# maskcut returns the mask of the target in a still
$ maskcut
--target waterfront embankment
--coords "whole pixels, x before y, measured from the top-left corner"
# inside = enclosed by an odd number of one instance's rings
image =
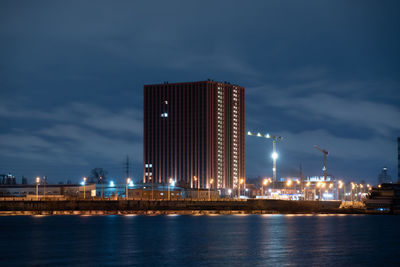
[[[341,201],[298,201],[276,200],[250,200],[237,201],[233,200],[206,201],[190,200],[162,201],[156,200],[14,200],[0,201],[0,215],[59,215],[64,214],[69,215],[73,214],[82,215],[125,214],[200,214],[272,214],[321,213],[363,213],[362,209],[346,209],[340,208]]]

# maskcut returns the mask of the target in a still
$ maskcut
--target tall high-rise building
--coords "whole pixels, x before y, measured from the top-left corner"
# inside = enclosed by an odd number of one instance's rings
[[[398,148],[398,182],[400,185],[400,137],[397,138]]]
[[[171,179],[177,182],[183,182],[193,188],[236,188],[241,179],[245,177],[245,139],[244,132],[245,126],[244,109],[244,88],[233,84],[211,81],[201,81],[197,82],[177,83],[168,83],[149,85],[144,85],[144,155],[143,182],[166,183]]]
[[[388,183],[392,183],[392,179],[390,175],[388,174],[387,167],[383,167],[381,172],[378,176],[378,184]]]

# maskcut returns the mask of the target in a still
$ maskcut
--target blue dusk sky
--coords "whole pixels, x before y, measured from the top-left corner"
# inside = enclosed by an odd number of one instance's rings
[[[71,180],[77,181],[95,167],[105,167],[110,177],[123,181],[125,157],[129,154],[133,179],[140,180],[142,176],[142,131],[143,85],[152,83],[195,81],[210,79],[234,83],[246,88],[246,129],[279,135],[285,138],[279,144],[278,177],[298,175],[300,162],[306,176],[322,174],[322,154],[312,147],[317,145],[328,150],[328,173],[346,180],[364,180],[374,184],[382,167],[387,166],[392,177],[397,178],[397,138],[400,134],[400,1],[320,1],[39,1],[12,1],[2,0],[0,6],[0,173],[13,173],[19,180],[23,174],[32,182],[34,177],[47,175],[50,182]],[[246,177],[272,176],[271,141],[246,136]]]

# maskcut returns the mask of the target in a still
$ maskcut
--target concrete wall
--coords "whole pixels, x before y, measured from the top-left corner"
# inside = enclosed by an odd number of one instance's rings
[[[0,211],[84,211],[93,210],[116,211],[146,211],[150,210],[157,211],[169,210],[180,211],[199,211],[203,210],[224,211],[242,211],[248,213],[301,213],[324,212],[338,212],[340,201],[295,201],[273,200],[256,200],[238,201],[234,200],[206,201],[192,201],[182,200],[168,201],[124,200],[76,200],[54,201],[24,201],[20,200],[10,201],[0,201]]]

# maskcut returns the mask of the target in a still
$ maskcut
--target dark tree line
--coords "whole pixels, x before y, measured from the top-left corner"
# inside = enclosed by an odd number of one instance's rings
[[[99,184],[103,183],[107,183],[107,176],[108,172],[102,168],[95,168],[93,169],[92,169],[90,174],[89,177],[89,182],[91,183],[95,183]]]

